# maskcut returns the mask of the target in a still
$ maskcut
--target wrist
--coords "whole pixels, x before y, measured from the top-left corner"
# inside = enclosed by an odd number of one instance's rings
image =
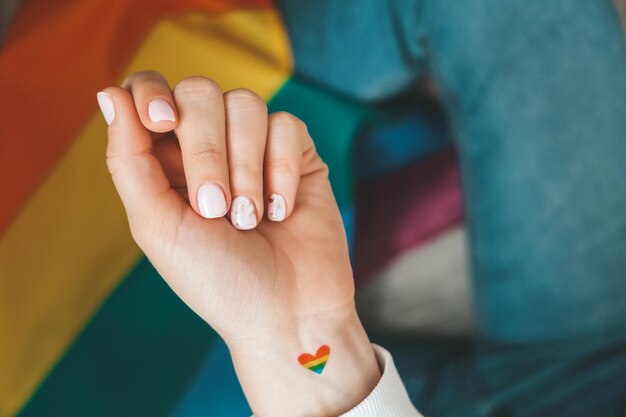
[[[368,396],[379,380],[381,375],[372,347],[352,305],[326,312],[307,315],[268,334],[251,339],[227,340],[240,382],[256,417],[270,416],[336,416],[351,409]],[[318,358],[316,354],[321,346],[328,346],[329,354],[323,348]]]

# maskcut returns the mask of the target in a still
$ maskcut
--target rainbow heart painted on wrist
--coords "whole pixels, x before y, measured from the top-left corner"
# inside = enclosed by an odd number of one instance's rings
[[[298,358],[298,362],[304,367],[318,374],[321,374],[325,367],[329,358],[330,353],[330,349],[328,345],[323,345],[319,347],[315,355],[310,354],[306,353],[301,354]]]

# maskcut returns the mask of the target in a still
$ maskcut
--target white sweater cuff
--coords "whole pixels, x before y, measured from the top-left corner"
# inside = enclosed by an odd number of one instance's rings
[[[392,359],[391,354],[380,346],[373,345],[377,360],[382,372],[382,377],[372,392],[359,404],[355,408],[343,414],[339,417],[422,417],[420,413],[414,407],[410,400]]]

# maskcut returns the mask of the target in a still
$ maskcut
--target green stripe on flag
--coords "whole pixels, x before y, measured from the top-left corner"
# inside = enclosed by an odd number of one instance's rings
[[[309,368],[308,369],[319,374],[321,374],[327,362],[325,362]]]
[[[209,326],[184,305],[162,280],[146,259],[142,259],[103,305],[56,366],[43,382],[19,415],[23,417],[72,416],[106,417],[167,416],[187,389],[204,357],[218,337]],[[352,156],[353,141],[363,122],[372,115],[369,108],[326,93],[291,78],[283,86],[269,104],[270,111],[289,111],[306,122],[320,154],[330,168],[330,178],[340,208],[349,207],[352,193]]]
[[[99,311],[21,412],[21,417],[38,416],[165,416],[181,394],[208,348],[218,336],[172,292],[146,259],[142,259]]]

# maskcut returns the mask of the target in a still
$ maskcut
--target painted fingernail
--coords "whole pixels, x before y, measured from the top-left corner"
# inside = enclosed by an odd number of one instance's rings
[[[216,218],[223,217],[227,212],[227,207],[224,193],[221,187],[214,183],[208,182],[201,186],[198,191],[198,205],[201,215],[206,218]]]
[[[257,224],[256,212],[254,204],[248,197],[243,196],[239,196],[234,199],[231,210],[231,221],[235,228],[242,230],[248,230],[254,228]]]
[[[109,93],[101,92],[97,92],[97,100],[106,122],[109,126],[113,122],[115,115],[115,110],[112,98]]]
[[[171,106],[166,100],[162,99],[155,99],[150,101],[148,105],[148,114],[152,122],[171,121],[175,121],[175,114]]]
[[[286,213],[286,204],[284,199],[281,195],[277,194],[273,194],[269,196],[268,203],[268,218],[273,221],[281,221],[285,219]]]

